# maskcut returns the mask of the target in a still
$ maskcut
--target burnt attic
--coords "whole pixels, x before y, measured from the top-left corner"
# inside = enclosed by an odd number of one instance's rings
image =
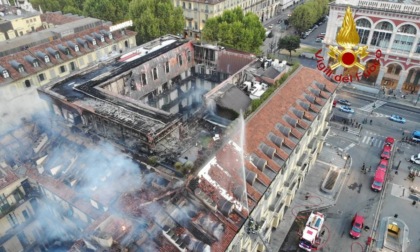
[[[204,55],[193,51],[201,46],[172,35],[168,35],[147,43],[126,54],[122,55],[113,63],[95,66],[90,69],[55,83],[43,86],[38,89],[39,96],[50,103],[51,111],[63,118],[71,124],[81,129],[121,143],[131,148],[139,149],[146,152],[154,149],[156,144],[168,136],[179,139],[181,122],[196,114],[203,106],[203,95],[216,87],[220,81],[228,77],[230,73],[222,71],[232,70],[232,67],[217,69],[217,65],[225,65],[229,58],[218,56],[228,53],[218,47],[209,47]],[[240,55],[241,61],[235,68],[240,68],[252,61],[252,57],[248,55]],[[229,55],[236,53],[228,51]],[[208,64],[202,62],[213,61]]]

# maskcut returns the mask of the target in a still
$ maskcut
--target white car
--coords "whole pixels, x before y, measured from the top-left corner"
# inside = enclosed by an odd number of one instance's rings
[[[416,164],[420,164],[420,153],[416,155],[412,155],[410,160],[412,160],[410,161]]]

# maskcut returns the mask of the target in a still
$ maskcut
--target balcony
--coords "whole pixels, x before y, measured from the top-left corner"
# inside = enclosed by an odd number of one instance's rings
[[[277,194],[276,198],[275,198],[273,203],[271,205],[270,203],[269,209],[270,211],[278,213],[282,207],[283,205],[282,196],[284,196],[280,193],[281,194]]]
[[[297,166],[301,166],[300,167],[304,165],[306,162],[307,164],[307,162],[309,158],[309,156],[307,152],[304,152],[299,159],[297,163]]]
[[[381,10],[389,12],[394,12],[412,14],[418,16],[420,16],[420,6],[416,5],[402,3],[388,2],[378,1],[360,0],[358,4],[359,8],[360,7],[371,9]]]

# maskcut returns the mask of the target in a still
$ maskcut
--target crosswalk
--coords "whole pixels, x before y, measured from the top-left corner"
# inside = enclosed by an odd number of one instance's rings
[[[370,103],[360,108],[359,109],[359,110],[364,111],[370,113],[375,109],[380,108],[378,107],[382,106],[388,102],[380,100],[379,100],[377,101],[376,101],[372,103]],[[375,108],[374,106],[375,104]]]
[[[378,148],[382,148],[385,142],[386,136],[382,136],[374,132],[370,131],[362,131],[362,134],[360,138],[360,144],[369,145],[372,147]]]

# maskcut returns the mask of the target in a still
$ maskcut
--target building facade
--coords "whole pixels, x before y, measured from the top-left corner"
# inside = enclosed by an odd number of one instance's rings
[[[37,241],[39,241],[41,231],[40,228],[34,220],[36,213],[37,200],[30,184],[27,178],[18,178],[3,161],[0,165],[0,251],[5,251],[9,252],[22,251],[26,248],[29,249],[37,245]]]
[[[229,225],[225,233],[229,234],[229,228],[235,234],[231,240],[227,238],[212,246],[212,250],[217,247],[227,251],[264,251],[266,245],[262,241],[271,241],[272,228],[277,228],[286,210],[290,205],[309,170],[312,168],[318,154],[322,150],[323,142],[328,132],[328,116],[331,111],[335,93],[336,85],[325,79],[319,71],[301,67],[290,78],[257,112],[246,120],[244,128],[245,140],[246,145],[243,151],[243,164],[239,161],[242,157],[239,141],[230,140],[220,148],[216,155],[198,174],[200,181],[199,187],[201,191],[198,195],[204,194],[208,196],[206,201],[209,206],[213,205],[234,225]],[[251,227],[257,229],[261,239],[249,233]],[[239,139],[235,135],[240,133],[235,133],[233,139]],[[235,127],[231,130],[236,132]]]
[[[368,45],[369,56],[362,59],[363,65],[366,65],[365,74],[361,81],[374,86],[381,86],[385,89],[389,89],[398,90],[409,93],[419,93],[420,89],[420,6],[412,4],[408,1],[397,2],[356,0],[346,1],[342,0],[338,0],[330,4],[330,11],[326,34],[323,46],[324,57],[328,59],[327,49],[329,45],[337,46],[336,39],[337,33],[342,24],[347,5],[351,7],[357,29],[360,39],[360,45]],[[362,76],[363,71],[356,67],[347,70],[339,69],[336,71],[346,74]],[[378,55],[377,50],[381,50],[381,55],[379,59],[380,66],[374,66]]]
[[[174,6],[182,8],[184,13],[185,21],[184,36],[189,38],[198,39],[200,38],[201,31],[203,28],[207,19],[220,15],[226,10],[233,9],[240,6],[245,12],[253,12],[259,17],[262,22],[273,17],[280,12],[293,5],[299,2],[298,0],[238,0],[210,0],[206,1],[202,0],[173,0]]]
[[[39,32],[40,41],[34,41],[34,46],[26,45],[27,41],[32,39],[37,33],[28,34],[25,40],[25,36],[1,42],[0,47],[4,44],[2,51],[3,55],[0,59],[0,97],[4,99],[10,99],[33,90],[31,87],[38,87],[68,76],[99,63],[113,58],[135,46],[135,32],[122,30],[119,31],[109,32],[109,26],[103,25],[101,21],[99,23],[89,18],[75,20],[73,23],[65,24]],[[15,42],[16,39],[16,43],[9,43],[9,41]]]

